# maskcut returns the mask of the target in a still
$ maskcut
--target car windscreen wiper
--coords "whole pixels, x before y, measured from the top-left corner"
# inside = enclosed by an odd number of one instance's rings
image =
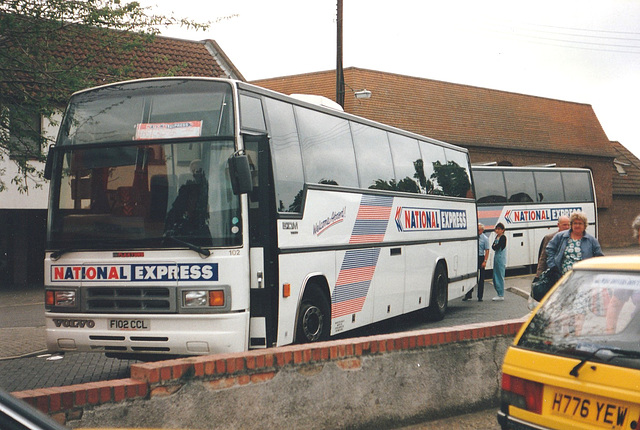
[[[640,351],[622,349],[618,348],[606,347],[600,347],[585,357],[575,366],[574,366],[570,372],[571,376],[578,377],[579,371],[584,365],[588,361],[590,361],[600,353],[604,352],[608,353],[608,357],[605,361],[610,361],[618,356],[622,356],[632,358],[640,359]]]
[[[181,245],[185,246],[191,250],[192,250],[204,256],[205,257],[209,257],[211,253],[210,252],[209,250],[203,248],[191,243],[184,241],[173,236],[168,235],[164,235],[163,241],[165,240],[169,240]]]

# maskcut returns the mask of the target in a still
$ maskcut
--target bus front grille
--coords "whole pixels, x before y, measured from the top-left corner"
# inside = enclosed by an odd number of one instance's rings
[[[152,287],[132,287],[128,288],[116,287],[111,288],[107,287],[98,287],[94,288],[88,288],[83,296],[83,312],[119,313],[172,313],[176,312],[176,308],[175,289]]]

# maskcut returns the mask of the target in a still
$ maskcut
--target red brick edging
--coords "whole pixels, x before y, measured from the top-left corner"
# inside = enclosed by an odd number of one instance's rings
[[[202,379],[213,389],[226,389],[234,386],[266,382],[274,377],[280,368],[292,365],[306,365],[333,362],[344,370],[360,369],[362,357],[396,351],[419,349],[458,342],[483,339],[500,336],[513,336],[519,331],[524,319],[477,324],[440,329],[434,329],[331,341],[316,344],[294,345],[237,353],[190,357],[164,361],[134,364],[130,368],[131,378],[15,392],[12,394],[63,423],[81,413],[82,408],[132,399],[140,399],[171,394],[179,389],[183,382],[190,379]]]

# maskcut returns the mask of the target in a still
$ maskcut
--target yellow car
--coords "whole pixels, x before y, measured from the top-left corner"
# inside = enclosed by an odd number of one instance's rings
[[[597,257],[580,262],[555,285],[524,325],[507,351],[502,368],[501,405],[497,420],[503,429],[613,429],[640,430],[640,255],[619,257]]]

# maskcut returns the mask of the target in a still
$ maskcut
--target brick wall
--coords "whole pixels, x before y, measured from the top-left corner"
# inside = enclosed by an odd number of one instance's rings
[[[616,195],[612,205],[605,210],[599,210],[598,214],[599,234],[599,240],[602,246],[609,247],[621,247],[638,245],[637,238],[633,237],[633,233],[631,225],[636,216],[640,215],[640,196],[630,196]]]
[[[136,404],[143,412],[148,402],[190,391],[187,387],[195,385],[216,393],[218,402],[223,402],[224,392],[234,396],[234,389],[251,389],[273,381],[283,372],[303,374],[316,366],[333,365],[340,371],[359,371],[361,376],[367,372],[363,368],[364,359],[370,364],[382,360],[401,363],[403,355],[410,354],[413,363],[417,353],[425,363],[434,362],[433,367],[464,358],[429,360],[428,355],[434,353],[447,353],[442,348],[464,345],[467,351],[498,339],[505,339],[501,347],[490,346],[493,357],[484,352],[480,354],[482,363],[486,358],[490,370],[481,370],[476,384],[489,392],[489,399],[477,398],[473,402],[496,403],[497,381],[496,373],[500,371],[490,363],[501,363],[505,348],[522,324],[522,319],[441,329],[435,329],[309,344],[250,351],[245,353],[201,356],[131,365],[131,378],[118,380],[16,392],[12,394],[63,423],[75,426],[116,425],[140,425],[138,421],[127,424],[117,410],[124,407],[133,417]],[[397,369],[388,369],[395,374],[389,375],[376,371],[370,377],[378,381],[386,377],[390,382],[385,384],[385,390],[393,390],[396,383],[403,384]],[[431,381],[441,390],[453,381],[454,375],[448,375],[446,371],[437,371],[441,381]],[[467,379],[456,388],[468,391],[473,382],[468,373],[456,368],[451,373],[463,373]],[[430,413],[437,414],[441,411],[450,411],[462,405],[439,405]],[[273,396],[281,399],[287,397],[287,392],[273,392],[275,385],[269,389]],[[374,422],[380,418],[371,413],[357,419]],[[493,374],[490,388],[482,374],[489,371]],[[299,419],[308,420],[309,411],[303,407]],[[150,415],[148,426],[158,426]],[[288,384],[286,390],[296,390],[295,384]],[[243,423],[242,427],[251,427],[250,423]],[[326,376],[318,376],[326,383]],[[468,407],[470,402],[466,401],[463,407]],[[449,390],[457,389],[452,385]]]

